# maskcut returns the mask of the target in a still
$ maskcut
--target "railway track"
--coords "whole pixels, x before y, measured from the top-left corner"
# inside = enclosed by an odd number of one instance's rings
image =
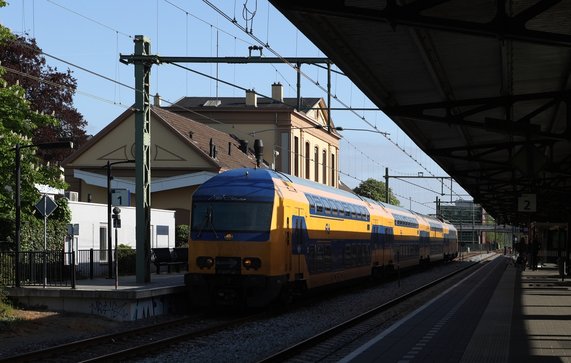
[[[175,343],[185,340],[192,339],[211,334],[260,317],[266,313],[259,313],[225,320],[216,321],[203,315],[198,315],[181,318],[117,333],[108,334],[85,339],[1,359],[0,362],[57,362],[105,362],[123,360],[134,357],[139,357],[148,352],[156,353]]]
[[[369,310],[342,323],[332,327],[300,342],[258,361],[258,363],[282,362],[286,361],[303,362],[330,361],[336,361],[343,356],[340,352],[354,342],[376,328],[386,323],[387,317],[385,313],[396,306],[404,303],[412,299],[425,291],[453,278],[476,267],[481,267],[480,261],[469,265],[464,268],[451,273],[394,299]]]
[[[176,343],[198,339],[254,321],[271,318],[281,312],[267,311],[237,317],[214,319],[205,314],[192,316],[126,331],[94,337],[20,355],[3,358],[0,362],[34,362],[38,361],[77,362],[122,361],[132,358],[137,358],[166,351]],[[355,332],[347,329],[370,319],[373,315],[381,313],[462,272],[478,264],[474,263],[463,269],[454,272],[356,317],[348,321],[266,358],[263,362],[283,361],[294,356],[303,355],[309,347],[324,351],[318,354],[329,354],[346,345],[351,341],[364,334],[371,329],[364,325],[359,328],[362,332]],[[309,299],[299,304],[295,303],[293,308],[312,304],[313,299]],[[371,326],[379,326],[379,322],[370,322]],[[310,357],[309,361],[316,361]]]

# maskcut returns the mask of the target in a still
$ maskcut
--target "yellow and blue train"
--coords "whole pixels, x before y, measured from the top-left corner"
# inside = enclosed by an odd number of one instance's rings
[[[184,276],[193,304],[204,306],[219,304],[237,304],[249,306],[263,306],[279,298],[288,298],[291,294],[366,276],[380,276],[399,267],[407,268],[435,261],[454,259],[458,255],[457,232],[453,226],[436,218],[417,214],[406,209],[364,198],[342,190],[267,169],[234,169],[213,177],[198,188],[192,198],[191,239],[189,246],[189,272]]]

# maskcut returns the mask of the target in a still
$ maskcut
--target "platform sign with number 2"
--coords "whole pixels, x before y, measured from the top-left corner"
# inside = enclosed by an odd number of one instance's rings
[[[536,194],[522,194],[518,199],[518,211],[521,212],[536,212]]]

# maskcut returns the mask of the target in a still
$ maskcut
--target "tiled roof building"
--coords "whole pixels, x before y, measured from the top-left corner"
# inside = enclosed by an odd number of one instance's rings
[[[319,98],[308,98],[300,101],[300,111],[296,111],[297,99],[259,99],[252,93],[242,97],[223,97],[219,98],[187,97],[168,107],[161,107],[157,96],[151,110],[151,207],[176,210],[176,224],[189,224],[191,195],[197,187],[212,176],[229,169],[244,167],[257,167],[253,153],[254,139],[262,139],[264,146],[263,159],[267,167],[330,185],[338,186],[338,142],[340,137],[335,131],[327,132],[329,122],[324,101]],[[135,111],[128,109],[92,138],[81,148],[64,161],[66,180],[70,185],[70,190],[76,192],[79,201],[102,203],[107,203],[107,162],[118,164],[112,166],[112,189],[127,189],[130,194],[130,204],[135,205],[135,193],[134,164],[121,162],[135,159]]]

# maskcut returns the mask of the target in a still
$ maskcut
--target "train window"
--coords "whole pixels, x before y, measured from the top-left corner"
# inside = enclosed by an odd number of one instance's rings
[[[347,244],[346,246],[345,244],[344,259],[344,265],[346,266],[350,266],[353,264],[352,259],[352,246]]]
[[[364,220],[368,221],[369,219],[369,215],[368,211],[366,207],[362,207]]]
[[[332,208],[332,215],[337,216],[338,216],[339,206],[338,207],[338,202],[334,200],[331,200]]]
[[[330,215],[331,215],[331,209],[330,200],[326,198],[322,198],[323,204],[324,204],[325,214]]]
[[[313,259],[315,256],[315,246],[308,246],[308,254],[311,259]]]
[[[330,270],[331,268],[332,257],[331,253],[331,249],[330,245],[326,245],[325,247],[324,245],[324,269],[326,270]]]
[[[315,203],[315,201],[312,195],[310,194],[306,194],[306,198],[308,199],[310,206],[310,213],[314,213],[316,208]]]
[[[356,213],[355,206],[351,204],[349,204],[350,210],[351,210],[351,214],[352,218],[356,218]]]
[[[344,211],[345,217],[349,217],[350,219],[351,214],[349,205],[346,203],[344,203]]]
[[[319,213],[323,213],[323,203],[321,198],[316,196],[315,195],[316,207],[316,212]]]
[[[236,202],[216,201],[198,201],[193,203],[191,227],[193,232],[199,235],[205,232],[210,232],[222,230],[236,232],[262,232],[269,231],[271,222],[273,203],[241,201]]]
[[[344,204],[345,203],[337,201],[339,212],[339,217],[344,217],[345,213],[344,208]]]

